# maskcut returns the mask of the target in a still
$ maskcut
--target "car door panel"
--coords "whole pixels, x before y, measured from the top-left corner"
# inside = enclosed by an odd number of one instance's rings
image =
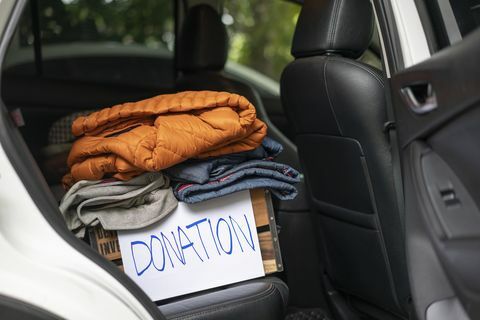
[[[396,111],[397,122],[401,126],[399,132],[400,144],[404,146],[418,137],[424,137],[456,116],[480,101],[480,95],[478,73],[479,69],[480,35],[478,30],[466,38],[461,42],[438,53],[428,60],[403,71],[392,78],[393,85],[395,92],[394,99],[397,106]],[[434,111],[420,116],[416,114],[405,105],[405,99],[401,89],[421,83],[430,83],[437,97],[438,106]]]
[[[443,50],[424,62],[402,71],[392,77],[392,95],[399,135],[399,143],[402,155],[405,198],[407,256],[413,297],[418,317],[422,319],[437,319],[439,312],[447,306],[455,309],[456,319],[462,319],[462,307],[471,319],[480,318],[480,212],[480,107],[480,31],[476,31],[457,44]]]
[[[445,299],[444,300],[438,301],[429,306],[426,313],[426,319],[431,320],[449,320],[453,319],[458,320],[469,320],[468,316],[465,312],[458,299],[453,298]]]

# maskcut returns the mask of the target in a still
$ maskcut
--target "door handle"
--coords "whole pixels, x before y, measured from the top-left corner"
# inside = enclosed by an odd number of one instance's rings
[[[428,113],[432,111],[438,107],[437,98],[436,94],[432,87],[431,83],[420,83],[406,86],[401,89],[402,95],[407,104],[412,111],[417,114],[424,114]]]

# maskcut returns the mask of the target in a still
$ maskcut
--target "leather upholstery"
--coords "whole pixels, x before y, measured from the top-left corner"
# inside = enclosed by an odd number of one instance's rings
[[[373,13],[368,3],[364,1],[350,0],[320,0],[316,1],[305,1],[297,23],[296,29],[293,40],[292,51],[292,55],[296,57],[303,57],[324,54],[337,54],[355,59],[361,56],[368,46],[372,37],[373,29]]]
[[[402,224],[396,201],[389,141],[383,127],[387,120],[384,82],[382,74],[374,68],[353,59],[361,54],[368,44],[371,31],[372,9],[368,0],[305,0],[293,43],[298,58],[284,69],[281,82],[281,92],[284,109],[295,129],[297,145],[309,192],[316,215],[317,232],[324,249],[327,273],[336,287],[345,293],[358,297],[372,305],[395,314],[405,314],[409,294],[404,252]],[[330,55],[330,50],[334,50],[337,55]],[[354,40],[352,34],[362,39]]]
[[[226,29],[221,20],[221,18],[214,8],[206,4],[200,4],[191,8],[188,12],[184,23],[180,33],[179,45],[177,57],[177,69],[186,72],[194,72],[200,70],[222,70],[226,63],[228,51],[228,38]]]
[[[276,278],[265,278],[244,283],[223,289],[170,303],[159,307],[161,311],[168,320],[179,319],[185,320],[194,319],[199,319],[218,320],[216,319],[242,320],[246,319],[271,320],[283,319],[286,309],[288,298],[288,287],[280,280]]]
[[[191,90],[214,90],[230,92],[244,96],[255,106],[258,117],[268,126],[268,135],[283,144],[284,150],[277,158],[278,161],[291,165],[295,168],[300,168],[296,147],[270,120],[258,92],[247,84],[228,77],[222,72],[228,52],[227,40],[218,40],[221,34],[227,34],[225,25],[221,21],[221,17],[213,8],[205,4],[199,4],[191,8],[187,14],[181,34],[180,43],[177,53],[178,57],[178,68],[182,73],[178,80],[176,87],[178,91]],[[225,58],[213,58],[214,54]],[[199,22],[200,18],[205,19],[203,23]]]

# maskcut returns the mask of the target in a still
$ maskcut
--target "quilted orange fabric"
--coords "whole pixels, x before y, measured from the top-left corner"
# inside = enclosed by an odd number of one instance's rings
[[[79,117],[73,122],[72,129],[73,134],[79,137],[72,146],[67,162],[70,168],[70,173],[63,177],[63,183],[67,188],[79,180],[92,180],[101,179],[107,174],[122,180],[127,180],[145,171],[158,171],[179,163],[190,158],[203,158],[251,150],[259,146],[267,132],[267,126],[257,118],[254,106],[245,98],[239,95],[225,92],[205,91],[187,91],[174,94],[167,94],[132,103],[126,103],[103,109],[86,116]]]

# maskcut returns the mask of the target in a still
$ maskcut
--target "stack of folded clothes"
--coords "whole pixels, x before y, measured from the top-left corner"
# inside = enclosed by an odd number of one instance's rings
[[[299,173],[288,165],[277,163],[272,161],[283,149],[281,145],[272,139],[265,137],[261,146],[251,151],[215,157],[203,160],[190,160],[167,169],[164,171],[175,183],[173,189],[178,200],[188,203],[194,203],[226,195],[235,192],[248,189],[261,188],[269,189],[279,200],[290,200],[295,198],[297,191],[293,184],[299,181]]]
[[[298,194],[293,184],[299,181],[299,173],[291,167],[272,161],[282,150],[282,145],[266,137],[267,126],[257,118],[254,106],[244,97],[226,92],[204,91],[188,91],[174,94],[161,95],[137,102],[118,105],[76,118],[72,125],[72,133],[77,138],[71,148],[67,162],[70,171],[61,179],[65,189],[69,190],[61,201],[60,208],[69,228],[79,236],[83,236],[85,227],[100,224],[107,230],[120,230],[141,228],[160,220],[176,208],[177,199],[191,204],[247,189],[260,188],[270,189],[274,195],[283,200],[293,199]]]
[[[139,175],[128,181],[122,181],[114,179],[108,179],[92,181],[82,180],[76,183],[65,195],[60,205],[60,210],[63,214],[68,228],[76,233],[78,237],[83,237],[85,233],[85,226],[94,226],[100,223],[105,230],[117,230],[136,229],[148,226],[160,220],[176,208],[177,201],[169,187],[169,179],[159,172],[150,172]]]

